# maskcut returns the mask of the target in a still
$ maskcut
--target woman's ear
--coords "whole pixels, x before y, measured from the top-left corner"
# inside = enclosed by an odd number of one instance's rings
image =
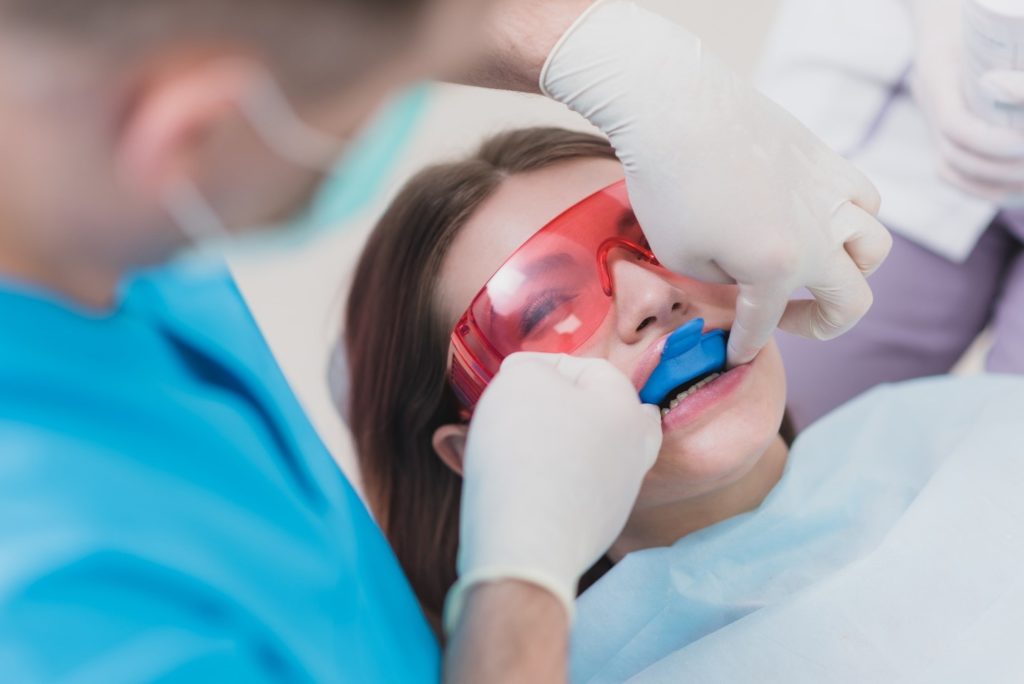
[[[438,428],[434,433],[432,441],[433,447],[437,455],[445,465],[461,477],[463,473],[463,461],[468,431],[468,427],[464,425],[449,424]]]

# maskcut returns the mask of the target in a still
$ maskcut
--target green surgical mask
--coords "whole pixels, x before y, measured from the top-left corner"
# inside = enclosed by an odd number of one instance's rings
[[[269,147],[283,158],[301,167],[326,172],[326,176],[309,204],[288,220],[261,230],[231,233],[193,183],[180,184],[166,195],[166,208],[201,254],[222,254],[228,251],[275,251],[303,243],[332,230],[339,229],[378,195],[409,140],[429,98],[429,86],[422,85],[411,88],[391,101],[363,133],[345,151],[340,161],[331,157],[346,146],[342,142],[308,127],[288,104],[278,86],[267,77],[257,96],[243,105],[242,110]]]

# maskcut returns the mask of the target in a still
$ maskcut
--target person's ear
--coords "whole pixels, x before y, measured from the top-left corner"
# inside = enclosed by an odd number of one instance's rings
[[[468,427],[464,425],[449,424],[438,428],[434,433],[432,441],[434,450],[443,463],[460,477],[463,475],[463,462],[468,431]]]
[[[238,58],[224,59],[193,63],[156,73],[137,86],[121,124],[116,160],[121,178],[135,193],[156,200],[170,187],[184,179],[196,180],[205,145],[227,120],[240,119],[239,104],[248,95],[259,72],[257,65]]]

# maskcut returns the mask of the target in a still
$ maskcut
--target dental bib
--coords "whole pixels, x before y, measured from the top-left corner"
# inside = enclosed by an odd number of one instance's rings
[[[574,684],[787,682],[796,684],[886,682],[1019,682],[1024,663],[1019,635],[1024,606],[1024,538],[1019,527],[1024,515],[1021,407],[1024,403],[1024,379],[1014,376],[981,376],[970,378],[941,377],[876,388],[807,429],[792,448],[783,478],[759,507],[683,537],[672,546],[631,552],[579,598],[573,635],[571,679]]]

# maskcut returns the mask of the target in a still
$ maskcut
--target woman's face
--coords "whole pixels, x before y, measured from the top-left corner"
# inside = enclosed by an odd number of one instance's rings
[[[738,369],[682,401],[679,407],[663,418],[664,441],[656,464],[646,479],[636,508],[640,510],[706,494],[732,483],[750,471],[777,437],[785,407],[785,379],[780,355],[773,341],[752,363]],[[474,213],[454,242],[442,268],[438,301],[448,324],[452,327],[493,273],[530,237],[565,209],[623,177],[622,166],[613,160],[574,160],[526,174],[512,176]],[[631,378],[638,389],[644,385],[658,359],[659,343],[688,320],[703,317],[707,328],[731,329],[735,315],[736,286],[709,284],[668,273],[623,254],[613,257],[609,266],[614,283],[613,306],[603,325],[575,355],[605,358]]]

